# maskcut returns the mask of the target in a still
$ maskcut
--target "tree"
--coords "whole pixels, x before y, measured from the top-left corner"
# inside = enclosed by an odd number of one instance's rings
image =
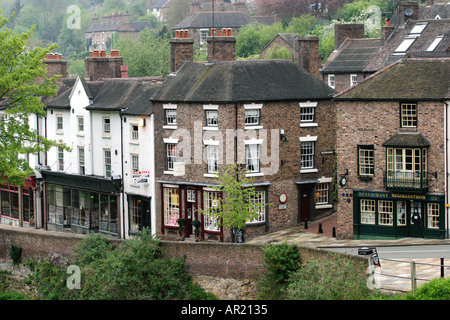
[[[252,221],[257,219],[261,208],[267,204],[255,201],[259,197],[253,184],[253,179],[246,176],[246,170],[239,164],[235,164],[229,165],[227,164],[215,174],[218,180],[220,187],[215,187],[215,190],[223,192],[223,200],[220,200],[215,207],[204,210],[200,209],[200,213],[209,217],[217,219],[219,225],[223,226],[231,230],[233,233],[245,227],[248,221]]]
[[[140,39],[137,41],[129,37],[119,39],[117,46],[121,53],[124,59],[124,64],[129,65],[129,76],[132,77],[157,76],[167,76],[170,72],[170,44],[168,39],[155,37],[150,30],[146,29],[140,32]]]
[[[24,183],[25,179],[34,173],[24,155],[29,154],[36,154],[42,151],[47,151],[54,146],[58,146],[69,149],[61,143],[49,140],[39,134],[30,124],[30,120],[34,115],[41,117],[45,115],[42,98],[56,95],[55,77],[47,78],[43,61],[45,56],[54,46],[47,49],[39,47],[27,50],[34,29],[22,34],[14,33],[6,27],[9,19],[2,16],[2,12],[0,9],[0,50],[1,54],[0,61],[0,104],[2,112],[0,119],[0,147],[2,151],[0,155],[0,182],[7,178],[9,183],[19,185]]]
[[[286,18],[299,17],[304,14],[308,13],[308,1],[304,0],[256,0],[255,5],[259,14],[264,15],[273,15],[275,14],[282,18]]]

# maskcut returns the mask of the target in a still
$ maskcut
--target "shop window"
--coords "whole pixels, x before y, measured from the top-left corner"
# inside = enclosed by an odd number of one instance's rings
[[[315,202],[316,200],[316,205],[325,205],[329,203],[329,188],[330,184],[328,183],[319,183],[317,184],[316,185],[316,194]]]
[[[135,199],[130,199],[129,202],[129,229],[130,233],[135,233],[140,231],[141,222],[142,216],[142,211],[141,200]]]
[[[428,214],[428,219],[427,224],[428,228],[435,229],[439,229],[439,204],[435,203],[429,203],[427,204]]]
[[[180,192],[178,188],[164,188],[164,224],[167,226],[179,227],[177,221],[180,217],[180,203],[179,199],[180,195]]]
[[[362,198],[360,203],[361,207],[361,223],[364,224],[375,224],[375,200],[363,199]]]
[[[220,192],[206,191],[204,193],[204,210],[207,212],[212,212],[218,210],[219,210],[220,202],[221,201]],[[207,231],[220,231],[220,228],[218,222],[218,218],[215,217],[211,215],[205,214],[204,217],[204,230]]]
[[[407,205],[405,201],[398,201],[397,204],[397,226],[406,226],[407,221],[406,216],[407,209]]]
[[[247,221],[247,223],[256,223],[265,222],[266,218],[266,212],[265,195],[265,191],[263,190],[256,190],[254,196],[249,196],[249,202],[254,204],[258,214],[256,218],[255,219],[251,221]]]
[[[392,226],[393,224],[393,212],[394,214],[393,205],[393,201],[380,200],[379,202],[378,200],[378,221],[379,225],[388,225]]]

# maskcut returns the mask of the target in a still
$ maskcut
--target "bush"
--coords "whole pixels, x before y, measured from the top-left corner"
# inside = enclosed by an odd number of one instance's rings
[[[14,265],[18,265],[21,261],[22,249],[22,247],[14,246],[16,245],[11,245],[9,255],[12,260]]]
[[[300,266],[300,255],[297,247],[295,244],[289,245],[286,243],[281,244],[271,244],[263,249],[264,255],[265,276],[258,284],[258,297],[261,299],[271,299],[269,300],[284,299],[285,294],[284,290],[291,274],[297,270]]]
[[[320,260],[316,259],[310,260],[302,265],[296,272],[291,275],[287,289],[287,298],[295,300],[353,300],[368,299],[372,293],[366,285],[368,276],[366,273],[367,265],[364,263],[357,263],[334,253],[330,253],[324,258]]]
[[[17,292],[13,292],[5,291],[4,292],[0,292],[0,301],[7,300],[31,300],[31,298],[23,294]]]
[[[68,278],[65,267],[53,264],[47,261],[42,261],[37,265],[33,280],[38,290],[45,299],[72,300],[179,300],[190,299],[201,300],[214,298],[214,296],[206,293],[202,288],[192,283],[192,279],[186,272],[186,262],[182,259],[170,259],[166,257],[157,240],[153,239],[150,230],[146,229],[134,239],[128,239],[123,241],[121,246],[115,249],[109,244],[106,238],[98,235],[92,235],[81,241],[75,249],[76,262],[81,272],[81,289],[73,290],[68,289],[66,282]]]
[[[413,300],[450,300],[450,278],[436,278],[422,285],[417,289],[415,293],[409,293],[406,295],[406,299]]]

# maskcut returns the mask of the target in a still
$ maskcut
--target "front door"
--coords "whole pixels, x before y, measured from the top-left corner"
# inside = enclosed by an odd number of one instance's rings
[[[409,216],[409,236],[412,237],[423,237],[424,235],[424,221],[423,202],[411,201],[410,204],[409,213],[408,218]]]
[[[299,223],[307,220],[310,221],[311,219],[311,199],[312,187],[308,186],[301,186],[299,194],[300,198],[299,205]]]
[[[185,221],[186,221],[185,226],[185,237],[189,239],[190,235],[194,233],[192,222],[192,221],[196,219],[195,215],[196,213],[195,189],[188,189],[187,192],[187,205]]]
[[[150,206],[150,202],[146,200],[145,200],[141,202],[142,204],[142,228],[146,227],[151,228],[151,221]]]

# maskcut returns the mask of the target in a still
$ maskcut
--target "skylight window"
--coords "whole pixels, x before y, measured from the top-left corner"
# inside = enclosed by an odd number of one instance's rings
[[[394,54],[404,54],[409,49],[416,39],[416,37],[411,37],[407,36],[399,46],[395,49]]]
[[[411,31],[410,34],[415,35],[420,35],[427,25],[429,23],[417,23]]]
[[[434,51],[439,44],[442,40],[445,37],[442,35],[438,35],[436,38],[427,49],[427,50],[425,51],[430,52]]]

